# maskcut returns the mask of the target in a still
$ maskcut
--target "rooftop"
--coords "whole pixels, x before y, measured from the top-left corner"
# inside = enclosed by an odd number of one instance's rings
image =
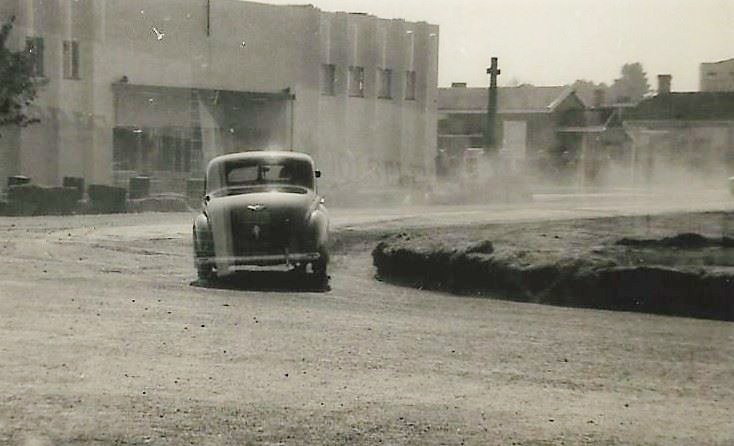
[[[731,59],[727,59],[714,62],[707,62],[701,63],[704,65],[710,65],[721,64],[730,63],[734,62],[734,58],[729,58]]]
[[[625,112],[625,120],[734,120],[734,92],[676,92],[668,94],[658,95],[644,100],[635,108]]]
[[[546,112],[551,111],[568,96],[574,92],[567,86],[546,86],[540,87],[525,85],[516,87],[498,87],[498,112],[502,113],[535,112]],[[488,88],[475,88],[454,87],[450,88],[439,88],[438,95],[438,111],[452,111],[481,112],[486,111],[488,99]]]

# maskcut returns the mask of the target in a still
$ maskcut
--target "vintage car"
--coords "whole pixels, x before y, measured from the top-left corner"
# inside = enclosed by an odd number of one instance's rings
[[[284,266],[311,274],[323,280],[327,279],[329,220],[323,199],[317,194],[315,180],[320,176],[311,157],[303,153],[283,151],[252,151],[225,155],[214,158],[207,166],[202,213],[195,218],[193,229],[195,265],[199,279],[206,280],[251,267]]]

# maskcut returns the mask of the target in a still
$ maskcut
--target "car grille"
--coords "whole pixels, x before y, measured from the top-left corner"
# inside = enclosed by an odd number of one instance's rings
[[[298,243],[296,235],[296,226],[293,216],[271,214],[268,210],[254,212],[249,210],[232,212],[232,230],[234,255],[239,256],[270,253],[281,253],[287,248],[292,251],[298,250]]]

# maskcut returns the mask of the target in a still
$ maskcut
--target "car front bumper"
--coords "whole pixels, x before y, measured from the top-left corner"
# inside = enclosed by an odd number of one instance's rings
[[[229,271],[237,271],[240,267],[251,266],[266,266],[289,265],[312,262],[317,261],[321,259],[321,254],[317,252],[308,252],[294,253],[285,252],[281,253],[255,254],[242,256],[220,257],[199,257],[195,259],[196,266],[208,265],[217,266],[217,268],[223,267]]]

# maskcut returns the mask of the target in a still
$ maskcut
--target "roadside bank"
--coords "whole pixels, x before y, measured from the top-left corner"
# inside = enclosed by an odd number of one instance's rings
[[[654,216],[605,218],[460,228],[456,230],[428,229],[397,233],[379,242],[372,254],[378,277],[382,280],[414,287],[449,291],[458,294],[484,295],[511,300],[556,305],[651,313],[734,321],[734,212],[711,212],[707,213],[685,213]]]

